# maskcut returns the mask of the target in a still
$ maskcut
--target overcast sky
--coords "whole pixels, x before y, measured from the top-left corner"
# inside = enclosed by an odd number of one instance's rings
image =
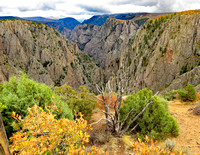
[[[58,18],[69,17],[73,17],[79,20],[81,19],[85,19],[89,18],[93,15],[109,14],[114,13],[140,12],[170,12],[187,10],[196,9],[200,9],[200,0],[97,0],[40,0],[0,0],[0,16],[14,16],[25,17],[36,16],[51,17]]]

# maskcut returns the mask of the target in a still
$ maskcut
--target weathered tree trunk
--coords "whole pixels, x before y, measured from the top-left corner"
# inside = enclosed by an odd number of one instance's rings
[[[0,155],[11,155],[10,151],[7,137],[4,127],[2,119],[2,116],[0,112]]]
[[[138,118],[142,115],[148,106],[153,103],[152,99],[156,96],[159,92],[158,92],[147,101],[146,100],[145,107],[139,112],[141,113],[135,114],[133,113],[134,109],[134,108],[130,110],[127,114],[126,118],[124,120],[120,120],[120,109],[122,101],[122,95],[125,91],[125,87],[126,88],[128,84],[127,82],[124,88],[122,85],[122,81],[118,82],[118,90],[117,101],[115,101],[114,110],[115,110],[114,115],[110,112],[111,99],[111,95],[112,91],[110,85],[110,81],[108,81],[108,82],[105,89],[102,87],[101,89],[97,84],[96,86],[99,93],[101,94],[102,98],[102,99],[95,97],[102,102],[104,106],[104,110],[106,111],[102,111],[105,115],[106,118],[102,118],[96,122],[95,122],[89,125],[93,125],[98,123],[103,120],[106,120],[109,127],[110,125],[111,129],[111,130],[114,135],[118,137],[120,137],[127,132],[128,133],[132,132],[137,128],[138,124],[138,122],[134,127],[130,128],[130,126],[134,124]],[[104,95],[107,94],[108,94],[109,99],[109,103],[107,105]],[[134,118],[131,120],[128,119],[133,115],[134,115]]]

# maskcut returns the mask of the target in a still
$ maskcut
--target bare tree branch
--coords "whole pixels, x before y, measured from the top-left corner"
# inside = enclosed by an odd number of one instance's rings
[[[112,91],[110,85],[110,81],[108,81],[108,85],[109,95],[109,102],[108,106],[110,109],[111,99],[111,93]]]
[[[123,65],[122,71],[119,75],[116,82],[117,82],[117,89],[118,89],[117,93],[118,93],[116,101],[112,101],[112,91],[110,83],[110,81],[107,82],[106,87],[101,87],[97,85],[96,84],[97,91],[101,94],[102,98],[102,99],[99,98],[95,96],[99,101],[103,102],[105,111],[102,111],[105,115],[106,118],[102,118],[98,121],[94,123],[93,123],[90,125],[96,124],[103,120],[106,120],[109,126],[110,125],[111,126],[113,133],[114,133],[119,136],[123,135],[126,132],[131,132],[136,129],[139,123],[137,123],[134,127],[130,129],[130,127],[144,112],[149,105],[153,103],[152,98],[156,96],[158,93],[158,92],[146,102],[143,109],[137,115],[137,113],[133,116],[134,108],[129,111],[124,120],[120,120],[120,109],[122,101],[122,94],[126,91],[131,91],[126,89],[129,83],[129,79],[126,73],[125,72],[124,67]],[[111,114],[110,109],[110,107],[112,103],[114,104],[114,108],[115,112],[114,114]],[[108,104],[106,103],[107,99],[105,96],[107,96],[109,101],[108,100]],[[133,120],[128,119],[131,117],[133,117]]]
[[[138,113],[136,117],[135,116],[133,120],[132,119],[129,125],[127,125],[127,127],[122,132],[123,135],[130,127],[132,125],[132,123],[134,123],[139,118],[139,116],[141,116],[149,105],[154,102],[153,101],[151,101],[159,93],[158,91],[153,97],[151,97],[151,99],[147,102],[147,103],[145,103],[145,106],[143,109],[139,114]],[[150,100],[151,102],[149,102]],[[149,103],[148,102],[149,102]]]
[[[159,91],[157,92],[155,92],[157,93],[153,95],[145,104],[145,105],[149,102],[157,95],[158,95]]]
[[[122,123],[121,126],[123,126],[129,118],[132,113],[134,109],[135,108],[131,109]],[[154,96],[149,99],[145,104],[145,107],[156,95],[160,92],[157,92]]]
[[[127,131],[130,127],[132,124],[133,123],[138,119],[140,115],[142,115],[148,106],[152,103],[154,103],[152,101],[148,103],[139,114],[135,117],[134,118],[129,124],[128,126],[127,124],[127,126],[122,132],[123,135],[126,131],[127,133]]]
[[[131,132],[135,130],[139,124],[138,122],[129,132]]]
[[[134,109],[131,109],[129,113],[127,115],[123,122],[121,123],[121,127],[123,127],[123,126],[129,118],[132,113]]]
[[[96,122],[90,124],[88,125],[93,125],[97,124],[103,120],[105,120],[111,123],[111,121],[105,118],[102,118]]]
[[[110,116],[112,121],[114,121],[114,117],[108,112],[102,111],[104,113]]]
[[[100,93],[101,93],[100,87],[96,84],[97,91]]]
[[[92,94],[89,95],[91,95],[97,99],[98,100],[102,102],[105,102],[103,100]]]

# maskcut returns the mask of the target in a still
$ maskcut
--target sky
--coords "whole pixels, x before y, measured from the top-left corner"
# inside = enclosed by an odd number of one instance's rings
[[[187,10],[200,9],[200,0],[97,0],[40,0],[0,0],[0,16],[9,16],[28,17],[39,16],[51,18],[57,18],[72,17],[78,20],[88,19],[94,15],[110,14],[115,13],[141,12],[175,12]]]

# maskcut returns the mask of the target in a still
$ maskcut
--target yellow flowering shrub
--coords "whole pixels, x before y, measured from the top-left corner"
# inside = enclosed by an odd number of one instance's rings
[[[153,141],[152,139],[149,139],[146,135],[145,140],[146,141],[142,141],[142,140],[138,138],[138,141],[134,142],[133,145],[133,151],[134,151],[136,155],[177,155],[175,154],[181,155],[185,155],[180,149],[178,153],[177,153],[169,151],[164,148],[159,146],[158,144],[157,146],[157,141]]]
[[[80,118],[73,121],[64,118],[57,120],[53,114],[49,110],[45,112],[42,108],[35,105],[28,109],[29,114],[23,121],[21,119],[22,129],[14,134],[10,139],[13,142],[10,146],[11,151],[13,154],[18,153],[23,155],[26,154],[67,154],[100,154],[100,151],[96,147],[92,147],[91,153],[86,153],[85,149],[85,145],[89,140],[89,136],[86,131],[91,130],[91,127],[87,126],[87,121],[83,119],[80,113]],[[14,113],[12,116],[13,118],[18,119]],[[16,124],[13,125],[16,127]]]

